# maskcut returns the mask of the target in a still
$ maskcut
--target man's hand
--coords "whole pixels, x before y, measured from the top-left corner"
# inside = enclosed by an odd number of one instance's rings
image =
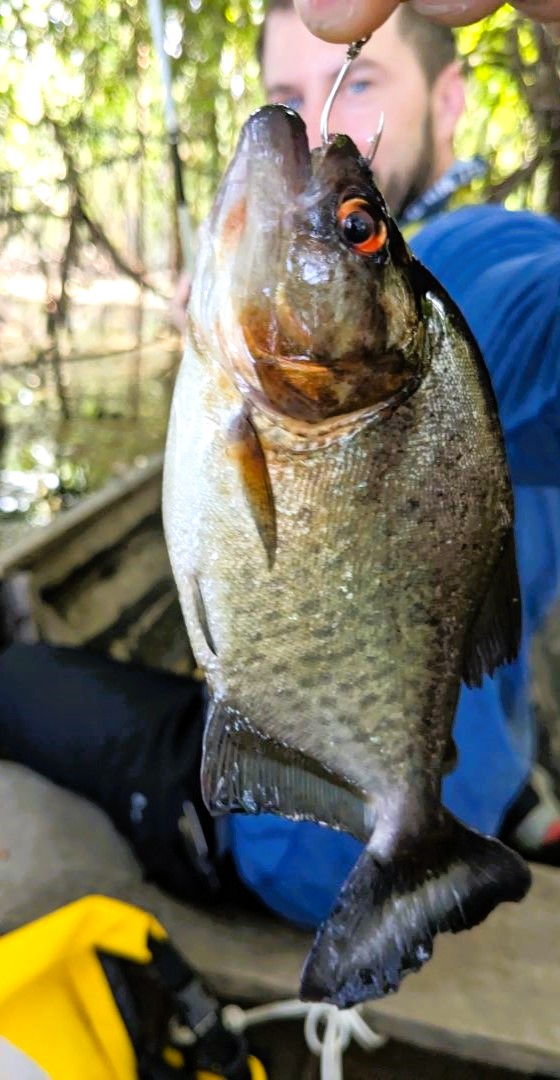
[[[348,43],[368,34],[379,27],[398,6],[400,0],[295,0],[295,5],[301,17],[311,32],[317,36],[331,42]],[[414,8],[434,21],[453,26],[460,26],[477,21],[502,6],[501,0],[409,0]],[[557,22],[560,18],[560,0],[512,0],[520,14],[541,22]]]

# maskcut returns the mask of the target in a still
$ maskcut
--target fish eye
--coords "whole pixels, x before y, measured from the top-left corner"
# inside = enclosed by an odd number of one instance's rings
[[[387,239],[387,226],[383,220],[376,221],[370,211],[367,201],[361,198],[351,198],[343,201],[340,205],[337,212],[337,219],[340,233],[345,242],[355,251],[361,254],[374,254],[382,249]]]

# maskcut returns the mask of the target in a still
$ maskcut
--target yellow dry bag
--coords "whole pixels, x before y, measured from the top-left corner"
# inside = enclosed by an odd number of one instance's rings
[[[33,922],[0,937],[0,1080],[11,1080],[17,1076],[61,1080],[267,1080],[262,1064],[249,1055],[242,1037],[227,1031],[221,1022],[220,1007],[169,940],[163,927],[149,914],[131,905],[102,896],[88,896]],[[17,1058],[18,1072],[12,1072]]]

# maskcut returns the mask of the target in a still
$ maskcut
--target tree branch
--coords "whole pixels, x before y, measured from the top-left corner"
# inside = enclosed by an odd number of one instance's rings
[[[487,193],[488,202],[498,202],[502,201],[521,184],[529,181],[533,176],[537,169],[545,160],[543,154],[536,154],[533,159],[516,170],[502,181],[489,187]]]

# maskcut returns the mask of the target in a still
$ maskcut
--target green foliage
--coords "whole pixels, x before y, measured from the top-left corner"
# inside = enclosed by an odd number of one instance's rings
[[[158,338],[166,306],[152,294],[170,292],[179,260],[173,181],[165,129],[161,73],[153,45],[145,0],[0,0],[0,271],[4,276],[0,333],[3,364],[0,403],[13,434],[4,455],[6,468],[35,475],[36,484],[7,494],[19,515],[29,513],[39,524],[85,489],[102,483],[108,472],[161,445],[167,409],[167,382],[139,365],[143,354],[137,352],[125,372],[123,348]],[[490,19],[458,32],[459,47],[470,73],[469,108],[457,142],[460,155],[482,154],[490,163],[489,175],[477,183],[475,194],[480,199],[503,198],[508,206],[530,206],[560,215],[560,79],[558,51],[547,32],[504,8]],[[192,218],[198,224],[208,212],[216,184],[230,157],[240,124],[262,97],[254,48],[266,0],[165,0],[167,49],[172,60],[187,200]],[[121,351],[98,366],[83,355],[110,352],[112,347]],[[172,360],[159,341],[155,352],[171,370]],[[147,287],[152,289],[151,308],[144,310]]]
[[[481,152],[490,162],[490,176],[479,187],[481,197],[499,197],[511,208],[528,207],[560,215],[560,64],[558,49],[552,37],[542,26],[521,18],[510,8],[504,7],[492,16],[474,25],[462,28],[457,35],[458,45],[470,72],[468,109],[459,134],[458,146],[465,156]]]
[[[158,59],[154,52],[145,0],[0,0],[0,118],[4,136],[0,143],[0,243],[43,268],[61,320],[64,316],[65,293],[77,271],[98,273],[115,263],[138,282],[170,270],[178,259],[171,172],[165,134],[162,85]],[[489,178],[477,184],[480,198],[502,197],[512,206],[528,205],[560,214],[560,82],[557,49],[542,28],[522,20],[505,7],[489,19],[458,31],[459,47],[471,72],[469,113],[461,129],[459,148],[463,154],[481,153],[490,160]],[[182,128],[181,151],[185,167],[186,196],[193,219],[199,223],[208,211],[217,180],[231,153],[241,121],[259,100],[259,74],[254,52],[255,38],[263,18],[265,0],[166,0],[167,49],[173,58],[175,97]]]
[[[154,271],[170,266],[175,256],[172,179],[166,140],[159,60],[154,52],[145,0],[2,0],[0,7],[0,113],[5,137],[0,143],[0,211],[3,242],[21,233],[23,246],[39,261],[62,260],[68,241],[68,220],[76,199],[132,268]],[[175,94],[183,133],[181,152],[185,163],[186,197],[195,222],[207,214],[217,177],[228,159],[239,124],[257,99],[258,69],[253,53],[256,28],[262,17],[262,0],[208,2],[192,0],[190,4],[166,6],[167,47],[174,57]]]

